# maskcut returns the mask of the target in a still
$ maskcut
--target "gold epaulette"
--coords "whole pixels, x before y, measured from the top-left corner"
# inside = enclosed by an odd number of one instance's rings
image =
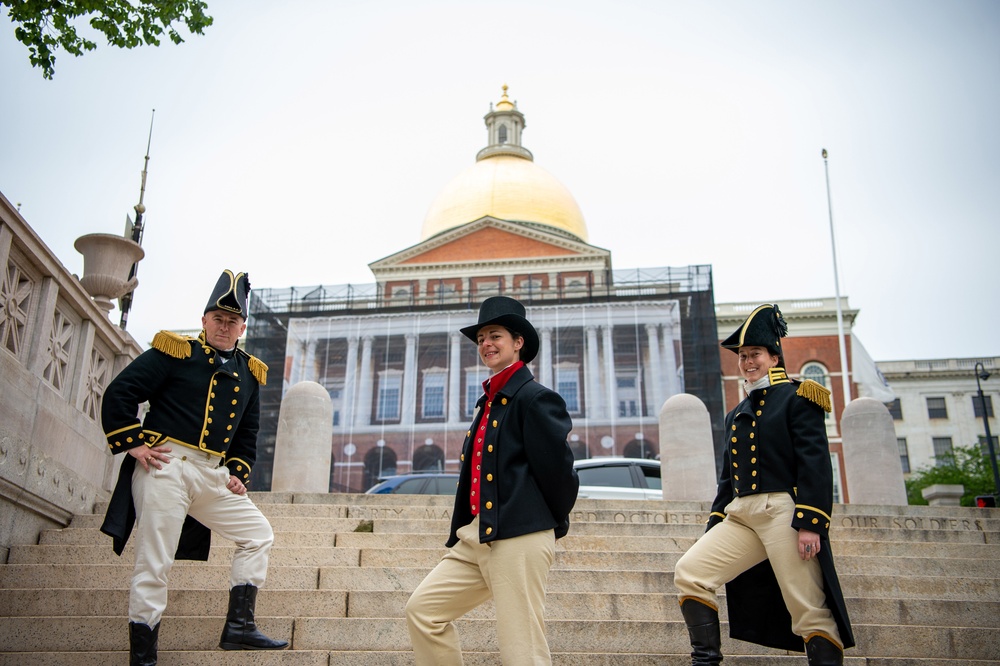
[[[165,330],[160,330],[153,338],[151,345],[154,348],[175,358],[183,359],[191,357],[191,350],[190,341],[194,340],[192,338]]]
[[[261,385],[266,385],[268,366],[262,361],[256,357],[248,354],[248,367],[253,375]]]
[[[831,390],[812,380],[806,379],[800,385],[796,393],[797,395],[805,398],[818,405],[827,412],[832,412]]]

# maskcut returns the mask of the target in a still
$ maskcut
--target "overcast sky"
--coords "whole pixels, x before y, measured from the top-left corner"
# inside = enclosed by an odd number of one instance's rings
[[[128,329],[143,345],[160,329],[196,328],[212,286],[224,267],[248,272],[254,288],[374,282],[367,264],[419,242],[424,215],[439,191],[473,161],[488,139],[482,119],[507,83],[527,122],[522,144],[574,194],[585,216],[592,244],[611,250],[614,269],[712,264],[717,302],[831,297],[835,290],[822,148],[827,148],[841,292],[859,311],[855,332],[876,360],[1000,355],[1000,266],[1000,3],[993,0],[794,1],[434,2],[243,2],[207,0],[215,25],[182,44],[122,51],[103,44],[80,59],[60,52],[53,82],[32,68],[5,15],[0,21],[0,189],[72,273],[82,273],[83,263],[72,242],[87,232],[120,233],[138,198],[151,114],[155,107],[147,186],[145,252]]]

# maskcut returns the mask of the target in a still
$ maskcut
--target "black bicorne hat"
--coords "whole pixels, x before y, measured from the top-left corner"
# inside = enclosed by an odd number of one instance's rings
[[[204,313],[215,310],[221,310],[239,315],[245,320],[248,318],[248,300],[250,289],[250,284],[246,273],[235,274],[227,268],[220,277],[205,308]]]
[[[764,304],[756,308],[736,331],[721,343],[722,347],[737,353],[740,347],[747,346],[763,346],[776,356],[782,356],[780,338],[785,337],[787,333],[787,324],[776,304]]]
[[[477,337],[479,330],[485,326],[493,324],[502,326],[521,335],[524,341],[519,357],[524,363],[528,363],[536,357],[539,347],[539,340],[537,332],[530,322],[525,318],[525,308],[520,302],[512,298],[504,296],[494,296],[483,301],[480,307],[478,322],[474,325],[460,329],[461,333],[474,342],[478,342]]]

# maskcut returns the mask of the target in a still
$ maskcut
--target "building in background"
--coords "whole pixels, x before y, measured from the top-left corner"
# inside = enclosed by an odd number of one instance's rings
[[[708,408],[716,434],[721,433],[723,409],[711,267],[707,266],[613,270],[610,251],[588,243],[585,219],[570,192],[536,163],[521,141],[525,118],[503,89],[502,99],[484,116],[489,138],[473,165],[453,179],[437,197],[424,219],[420,242],[370,264],[375,284],[254,290],[247,338],[249,351],[269,364],[273,378],[261,391],[262,418],[256,488],[269,488],[280,402],[286,390],[300,381],[316,381],[327,389],[335,406],[331,490],[365,490],[381,476],[414,470],[457,469],[461,446],[486,374],[474,346],[458,332],[475,319],[480,301],[498,293],[522,300],[541,338],[540,353],[530,366],[538,380],[563,395],[575,423],[570,442],[577,458],[605,455],[658,456],[658,409],[670,396],[684,391],[700,398]]]
[[[985,430],[977,388],[975,365],[981,362],[991,377],[981,383],[995,451],[1000,452],[996,437],[1000,429],[994,410],[1000,393],[1000,357],[894,361],[877,362],[878,366],[892,387],[897,397],[889,406],[894,422],[904,473],[916,472],[921,468],[940,464],[942,456],[958,446],[966,447],[978,444],[988,453]]]

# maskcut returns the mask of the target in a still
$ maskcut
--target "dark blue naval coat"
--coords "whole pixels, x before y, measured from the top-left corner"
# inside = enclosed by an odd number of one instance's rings
[[[790,381],[781,368],[773,368],[770,387],[755,390],[727,415],[725,422],[725,450],[723,468],[708,524],[709,530],[725,518],[725,508],[735,497],[759,493],[786,492],[796,501],[791,528],[808,530],[820,534],[821,547],[818,559],[823,575],[826,601],[837,623],[845,648],[854,646],[853,634],[834,564],[829,538],[832,507],[832,470],[824,413],[829,407],[829,392],[817,383]],[[803,651],[803,638],[792,633],[790,616],[785,606],[770,562],[766,560],[726,584],[731,637],[780,649]]]
[[[480,543],[486,543],[554,528],[556,539],[565,536],[569,528],[569,515],[576,501],[579,484],[567,438],[572,426],[564,401],[559,394],[535,382],[526,366],[514,373],[493,399],[482,449],[480,501]],[[447,547],[458,543],[457,530],[473,521],[470,503],[471,470],[474,438],[479,428],[487,398],[484,394],[478,401],[472,426],[464,441],[460,476]]]
[[[259,385],[266,382],[266,365],[238,348],[227,364],[214,348],[205,343],[203,335],[196,339],[161,330],[154,338],[152,348],[142,353],[115,377],[105,391],[102,407],[102,423],[111,453],[118,454],[139,446],[169,445],[176,454],[187,448],[217,454],[232,474],[248,486],[252,467],[256,459],[256,445],[259,422]],[[120,555],[128,539],[135,521],[135,508],[131,492],[131,482],[136,461],[131,455],[125,455],[101,531],[112,537],[115,552]],[[210,530],[188,516],[185,521],[176,555],[178,559],[207,560],[210,544]],[[139,406],[148,400],[150,409],[141,423],[137,415]]]

